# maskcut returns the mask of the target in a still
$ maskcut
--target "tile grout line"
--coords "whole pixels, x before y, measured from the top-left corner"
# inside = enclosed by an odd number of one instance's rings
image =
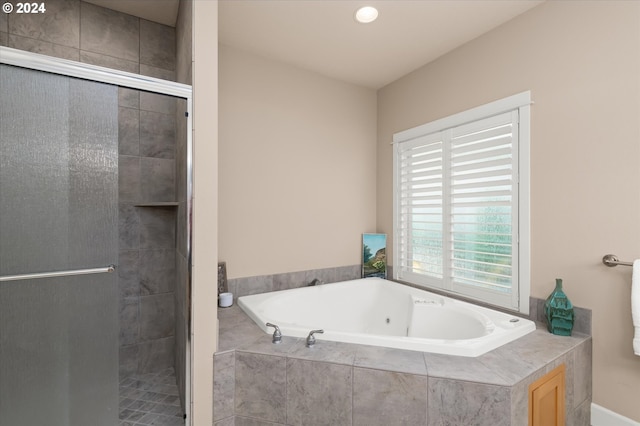
[[[131,411],[124,418],[119,419],[120,424],[140,425],[177,426],[184,424],[181,414],[177,392],[177,385],[173,382],[172,377],[175,381],[175,372],[170,367],[159,372],[130,376],[121,380],[120,392],[127,395],[120,398],[124,401],[129,400],[128,404],[119,409],[120,415],[127,410]],[[134,389],[136,393],[122,392],[123,389]],[[146,410],[140,409],[146,406]]]

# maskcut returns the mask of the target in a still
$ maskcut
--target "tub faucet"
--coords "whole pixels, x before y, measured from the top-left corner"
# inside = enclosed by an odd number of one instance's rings
[[[322,281],[317,278],[316,278],[311,281],[311,282],[306,285],[309,286],[316,286],[322,284]]]
[[[266,326],[275,328],[272,338],[272,342],[273,344],[277,344],[281,343],[282,339],[282,335],[280,330],[278,326],[274,324],[268,323],[266,323]]]
[[[315,333],[324,333],[324,330],[320,329],[320,330],[311,330],[306,340],[306,346],[308,347],[312,347],[316,342],[316,338],[312,335]]]

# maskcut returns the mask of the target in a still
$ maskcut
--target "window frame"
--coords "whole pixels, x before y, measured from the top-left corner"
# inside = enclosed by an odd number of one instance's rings
[[[509,112],[518,112],[518,125],[517,134],[513,144],[513,164],[515,169],[513,175],[513,214],[517,219],[517,229],[513,229],[513,262],[512,289],[510,297],[492,297],[489,291],[479,291],[470,286],[471,291],[465,291],[464,286],[456,285],[454,290],[451,277],[444,277],[440,280],[426,275],[411,273],[409,277],[402,273],[401,267],[393,268],[393,279],[428,289],[433,289],[483,302],[505,309],[519,312],[525,314],[529,314],[530,277],[530,119],[531,92],[526,91],[397,133],[393,137],[393,265],[400,265],[400,252],[399,247],[401,234],[398,230],[400,225],[400,187],[399,152],[404,144],[464,125]],[[450,254],[442,257],[444,262],[451,262],[449,245],[451,230],[443,231],[443,252]],[[450,178],[447,164],[443,164],[443,179],[446,183]],[[443,216],[448,214],[447,204],[451,199],[443,199]]]

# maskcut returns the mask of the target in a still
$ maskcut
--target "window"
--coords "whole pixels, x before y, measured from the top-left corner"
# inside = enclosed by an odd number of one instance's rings
[[[394,135],[394,278],[424,287],[439,289],[528,314],[529,302],[529,139],[530,92],[526,92],[399,133]]]

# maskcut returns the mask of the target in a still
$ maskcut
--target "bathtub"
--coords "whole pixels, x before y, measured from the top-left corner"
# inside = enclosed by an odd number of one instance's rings
[[[238,298],[238,306],[266,333],[272,334],[273,329],[266,326],[267,322],[278,325],[284,336],[306,338],[310,330],[323,329],[324,334],[314,334],[320,346],[322,340],[334,341],[470,357],[476,357],[536,330],[535,323],[529,320],[378,278],[367,278],[355,280],[246,296]]]

